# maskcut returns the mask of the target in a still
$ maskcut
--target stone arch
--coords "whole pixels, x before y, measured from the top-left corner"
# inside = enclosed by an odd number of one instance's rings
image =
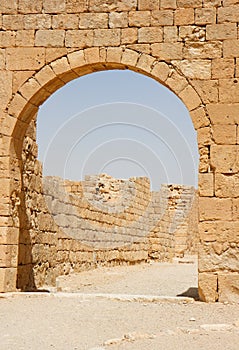
[[[132,49],[126,49],[111,47],[105,48],[104,56],[102,58],[100,48],[91,48],[75,51],[53,61],[47,64],[35,74],[32,75],[19,89],[13,97],[8,106],[7,112],[10,117],[17,118],[16,124],[12,130],[12,136],[16,131],[18,122],[28,123],[32,116],[36,113],[38,108],[50,95],[70,81],[84,75],[99,71],[117,69],[121,70],[128,69],[148,76],[167,87],[180,98],[187,108],[191,116],[193,124],[196,130],[203,125],[199,125],[199,116],[204,117],[204,126],[209,125],[209,120],[206,116],[206,108],[200,96],[200,94],[181,70],[171,63],[159,59],[151,55],[142,53]],[[17,133],[19,136],[19,129]]]
[[[11,159],[14,183],[12,186],[15,192],[19,193],[20,201],[25,209],[25,197],[22,191],[21,187],[23,183],[22,156],[22,142],[27,129],[32,119],[36,116],[39,106],[53,93],[68,82],[79,77],[93,72],[112,69],[129,69],[148,76],[164,85],[176,94],[184,103],[190,112],[195,129],[199,128],[198,121],[203,115],[206,120],[206,113],[201,99],[195,89],[181,71],[173,65],[147,54],[141,54],[135,50],[129,49],[124,50],[120,48],[109,47],[105,49],[105,55],[101,57],[102,53],[99,48],[86,49],[75,51],[53,61],[46,65],[33,75],[22,85],[14,96],[9,104],[7,112],[10,118],[15,118],[15,124],[12,130]],[[21,220],[26,221],[25,213],[21,213]],[[18,159],[18,163],[14,164],[15,159]],[[30,240],[29,236],[26,240]],[[31,254],[30,250],[27,254]],[[30,274],[30,271],[25,272]],[[30,276],[31,280],[34,277]]]

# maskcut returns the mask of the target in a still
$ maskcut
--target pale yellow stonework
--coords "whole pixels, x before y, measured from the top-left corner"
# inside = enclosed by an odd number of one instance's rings
[[[28,170],[28,179],[22,172],[29,166],[24,147],[30,147],[33,156],[38,156],[31,121],[35,118],[39,106],[54,92],[72,79],[104,69],[131,69],[147,75],[169,88],[184,102],[190,113],[194,126],[197,131],[200,160],[199,169],[199,291],[203,301],[238,301],[238,276],[239,270],[237,253],[239,209],[238,174],[239,168],[239,138],[238,134],[239,114],[239,54],[238,27],[239,5],[238,0],[152,0],[125,0],[119,1],[87,0],[2,0],[0,4],[0,111],[1,131],[0,156],[1,187],[0,200],[0,291],[16,290],[16,286],[26,286],[30,281],[40,285],[44,282],[53,283],[55,276],[50,273],[49,267],[59,263],[65,268],[59,273],[68,273],[72,267],[68,256],[80,270],[79,258],[86,268],[94,254],[85,250],[80,243],[75,245],[79,247],[77,255],[71,242],[61,242],[68,250],[56,250],[56,241],[53,234],[55,227],[45,211],[41,194],[40,166],[35,158],[34,166]],[[28,223],[29,205],[26,201],[32,189],[37,192],[31,200],[39,206],[40,212],[37,224],[33,217]],[[146,255],[144,249],[138,252],[135,259],[144,259]],[[39,242],[28,244],[37,231]],[[119,258],[123,256],[116,251],[107,256]],[[158,244],[157,237],[152,237],[153,248]],[[107,257],[106,253],[99,254],[99,260]],[[50,230],[44,232],[44,225]],[[42,276],[48,275],[47,282]],[[125,259],[130,255],[125,253]]]

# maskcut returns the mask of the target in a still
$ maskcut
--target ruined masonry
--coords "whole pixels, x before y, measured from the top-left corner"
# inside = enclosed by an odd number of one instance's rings
[[[36,161],[37,149],[32,123],[37,117],[38,107],[55,91],[71,80],[92,72],[110,69],[130,69],[148,76],[169,88],[182,100],[189,112],[198,135],[198,147],[200,156],[199,175],[199,202],[198,206],[199,226],[199,293],[202,301],[239,301],[239,261],[238,257],[239,233],[239,143],[238,139],[239,109],[239,4],[238,0],[79,0],[1,0],[0,5],[0,134],[0,292],[13,291],[25,285],[35,286],[45,271],[51,271],[57,260],[70,261],[70,256],[75,255],[76,262],[80,255],[87,261],[87,253],[83,250],[76,254],[78,240],[61,240],[62,247],[54,255],[56,231],[51,228],[52,216],[46,212],[36,212],[31,208],[43,208],[46,202],[41,193],[41,165]],[[50,229],[40,234],[47,224]],[[61,265],[57,268],[61,274]]]

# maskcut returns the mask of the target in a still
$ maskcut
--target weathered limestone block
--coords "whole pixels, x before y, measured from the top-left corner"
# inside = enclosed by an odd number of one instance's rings
[[[216,173],[215,176],[215,195],[218,197],[229,197],[227,198],[234,197],[239,197],[239,175],[237,174],[233,175],[229,174],[224,174]]]
[[[16,13],[17,11],[17,0],[2,0],[1,3],[1,12],[5,14],[9,14]]]
[[[215,168],[215,171],[221,173],[227,173],[229,174],[238,172],[239,168],[238,149],[239,146],[235,145],[212,145],[211,148],[211,156],[210,163],[213,168]]]
[[[219,24],[207,25],[206,30],[206,36],[207,40],[217,40],[232,39],[236,39],[237,37],[237,31],[236,24],[230,23],[226,24]]]
[[[207,108],[211,122],[214,125],[220,125],[235,124],[239,124],[239,117],[238,112],[239,104],[237,103],[219,103],[217,104],[209,104],[208,103]]]
[[[209,127],[202,127],[204,128],[199,128],[197,131],[197,138],[199,147],[206,146],[210,145],[212,143],[211,132],[211,128]]]
[[[201,100],[199,96],[196,91],[191,87],[193,86],[188,85],[184,90],[180,92],[179,96],[185,104],[189,110],[190,111],[197,108],[200,104],[201,106]]]
[[[226,145],[230,144],[232,145],[237,143],[237,126],[235,125],[227,125],[229,124],[224,125],[220,124],[222,125],[214,125],[212,129],[212,137],[216,144],[222,144]]]
[[[238,5],[236,6],[226,7],[222,7],[218,9],[218,23],[233,22],[237,23],[239,16],[239,9]]]
[[[24,16],[24,29],[31,29],[35,30],[40,29],[50,29],[51,27],[51,15],[47,14],[41,14],[33,15],[29,14]]]
[[[109,14],[109,28],[124,28],[128,27],[128,17],[127,13],[123,12],[119,13],[117,12],[113,12]]]
[[[131,11],[133,12],[129,12],[129,26],[131,27],[135,26],[136,27],[143,27],[150,26],[151,20],[150,11],[139,11],[135,12]]]
[[[238,0],[224,0],[223,3],[223,4],[225,7],[238,4]]]
[[[13,245],[17,246],[19,240],[18,237],[19,235],[18,228],[10,227],[1,227],[0,232],[0,245]]]
[[[9,292],[16,291],[16,285],[17,273],[17,269],[15,268],[0,268],[0,292]]]
[[[64,30],[38,30],[36,33],[35,41],[35,45],[37,46],[48,47],[62,47],[64,46],[65,32]]]
[[[216,8],[221,6],[221,0],[203,0],[203,6],[206,8],[216,7]]]
[[[196,7],[194,8],[202,7],[202,0],[177,0],[177,6],[180,7],[187,8],[187,7],[191,8]]]
[[[173,11],[169,10],[154,10],[156,11],[152,11],[151,24],[153,26],[172,26],[174,21]]]
[[[218,278],[216,274],[210,273],[199,273],[199,284],[198,288],[199,296],[201,301],[210,302],[214,302],[218,300],[217,284],[217,280]]]
[[[12,70],[33,70],[41,68],[44,65],[45,61],[45,56],[44,49],[42,48],[8,48],[6,51],[6,63],[7,69]],[[16,61],[16,57],[18,58]]]
[[[180,8],[175,11],[175,17],[174,24],[177,25],[186,25],[193,24],[194,22],[194,9],[192,8]]]
[[[170,70],[168,66],[165,62],[157,62],[153,67],[152,72],[151,72],[153,76],[157,78],[161,81],[164,82],[168,78]]]
[[[126,11],[135,10],[137,6],[137,0],[118,0],[114,1],[110,0],[89,0],[89,7],[90,11],[95,12],[106,12],[119,11],[117,12]]]
[[[99,48],[87,48],[89,49],[85,49],[84,51],[86,63],[89,64],[98,63],[100,59],[100,53]]]
[[[36,80],[33,78],[31,78],[21,87],[20,92],[22,96],[29,100],[31,99],[33,95],[39,91],[41,87],[37,80]]]
[[[239,299],[239,273],[237,272],[231,273],[225,272],[227,273],[219,273],[218,276],[218,281],[219,301],[221,302],[238,303]]]
[[[35,36],[34,30],[18,30],[16,34],[16,46],[25,47],[30,47],[34,46],[34,42]]]
[[[91,13],[84,13],[80,15],[79,28],[82,29],[91,29],[95,28],[97,29],[104,28],[108,28],[108,14],[106,13],[99,13],[95,14]]]
[[[132,44],[137,43],[138,39],[138,29],[136,28],[126,28],[121,30],[121,44]]]
[[[191,116],[194,127],[196,130],[203,127],[209,126],[210,122],[209,118],[206,116],[206,112],[204,107],[200,107],[190,112],[190,116]]]
[[[161,0],[160,3],[160,8],[169,9],[176,9],[177,6],[176,1],[177,0]]]
[[[140,53],[150,54],[151,53],[151,49],[150,44],[130,44],[132,45],[127,45],[127,48],[134,50]]]
[[[18,10],[19,12],[24,14],[29,13],[40,13],[42,10],[42,1],[23,0],[19,0],[18,3]]]
[[[186,76],[191,79],[206,79],[206,80],[211,78],[211,61],[209,60],[203,60],[197,59],[199,60],[191,60],[173,61],[173,63],[176,67],[180,69],[181,72]]]
[[[113,47],[108,47],[107,52],[107,56],[106,61],[109,62],[120,63],[121,61],[123,50],[121,48]]]
[[[79,25],[79,18],[77,15],[73,14],[62,14],[60,15],[56,15],[52,16],[52,29],[78,29]]]
[[[178,38],[178,30],[177,26],[165,26],[164,29],[164,42],[177,42]]]
[[[65,12],[66,6],[66,0],[43,0],[43,8],[46,14],[47,13],[60,13]]]
[[[232,203],[231,199],[210,197],[202,197],[200,198],[199,199],[199,217],[200,221],[209,220],[232,220]]]
[[[201,27],[193,25],[190,26],[186,25],[181,25],[179,28],[179,38],[181,39],[180,41],[192,43],[192,44],[196,43],[205,42],[206,38],[206,32],[204,27]]]
[[[223,44],[223,57],[228,58],[230,58],[239,57],[239,41],[235,39],[231,40],[225,40]],[[226,78],[225,75],[224,78]]]
[[[5,30],[19,30],[24,29],[24,19],[23,15],[4,15],[2,21],[2,28]]]
[[[144,54],[142,55],[141,55],[137,63],[137,67],[144,70],[145,71],[149,72],[150,73],[152,69],[153,65],[155,61],[155,59],[149,55]]]
[[[211,103],[218,102],[218,93],[219,87],[218,80],[191,80],[191,83],[193,87],[194,87],[201,99],[203,103]]]
[[[215,24],[216,22],[216,9],[214,8],[197,8],[195,11],[195,24],[201,25],[210,24]]]
[[[153,43],[162,42],[163,40],[163,29],[160,27],[143,27],[138,30],[138,42],[141,43]]]
[[[1,71],[0,78],[0,109],[4,110],[6,107],[11,97],[12,93],[12,73],[7,71]]]
[[[234,76],[234,69],[235,71],[234,64],[234,60],[232,59],[217,58],[212,60],[212,78],[214,79],[218,79],[233,78]]]
[[[191,60],[192,58],[196,59],[199,59],[220,58],[222,55],[222,44],[219,42],[193,42],[187,41],[183,49],[183,56],[186,58]]]
[[[66,30],[65,45],[68,47],[76,47],[80,49],[81,49],[92,46],[93,44],[93,39],[94,33],[93,35],[93,30],[68,30],[67,32]]]
[[[98,30],[94,30],[94,45],[97,46],[116,46],[120,45],[120,29],[96,29]]]
[[[173,60],[182,59],[183,54],[182,53],[183,45],[180,43],[156,43],[151,45],[152,49],[152,54],[162,60]]]
[[[167,86],[173,91],[176,93],[180,93],[181,92],[187,87],[188,83],[186,79],[187,78],[185,78],[174,70],[172,73],[170,70],[168,79],[166,81]]]
[[[140,54],[134,51],[127,49],[123,52],[121,63],[127,65],[135,66],[140,56]]]
[[[138,0],[138,8],[140,11],[143,10],[154,10],[159,8],[159,5],[160,1],[158,0]]]
[[[11,47],[15,46],[16,40],[15,41],[16,36],[16,32],[10,31],[6,31],[8,32],[1,31],[0,34],[0,42],[1,48],[10,47]]]
[[[204,197],[213,197],[214,195],[214,174],[212,173],[200,173],[199,176],[199,181],[198,185],[199,195]]]
[[[17,267],[18,261],[18,245],[13,245],[7,244],[9,245],[0,245],[0,267]]]
[[[86,0],[66,0],[66,12],[69,13],[79,13],[84,12],[88,10],[88,1]]]

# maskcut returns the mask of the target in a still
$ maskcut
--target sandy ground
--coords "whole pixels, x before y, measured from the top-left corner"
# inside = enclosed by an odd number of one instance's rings
[[[190,259],[183,263],[165,264],[147,264],[128,267],[102,268],[76,275],[59,278],[57,284],[58,291],[51,293],[25,293],[0,295],[0,350],[34,349],[107,350],[158,350],[162,349],[171,350],[218,349],[239,350],[239,305],[211,304],[202,303],[191,298],[183,297],[174,298],[176,295],[183,294],[190,296],[196,296],[197,279],[197,264]]]

